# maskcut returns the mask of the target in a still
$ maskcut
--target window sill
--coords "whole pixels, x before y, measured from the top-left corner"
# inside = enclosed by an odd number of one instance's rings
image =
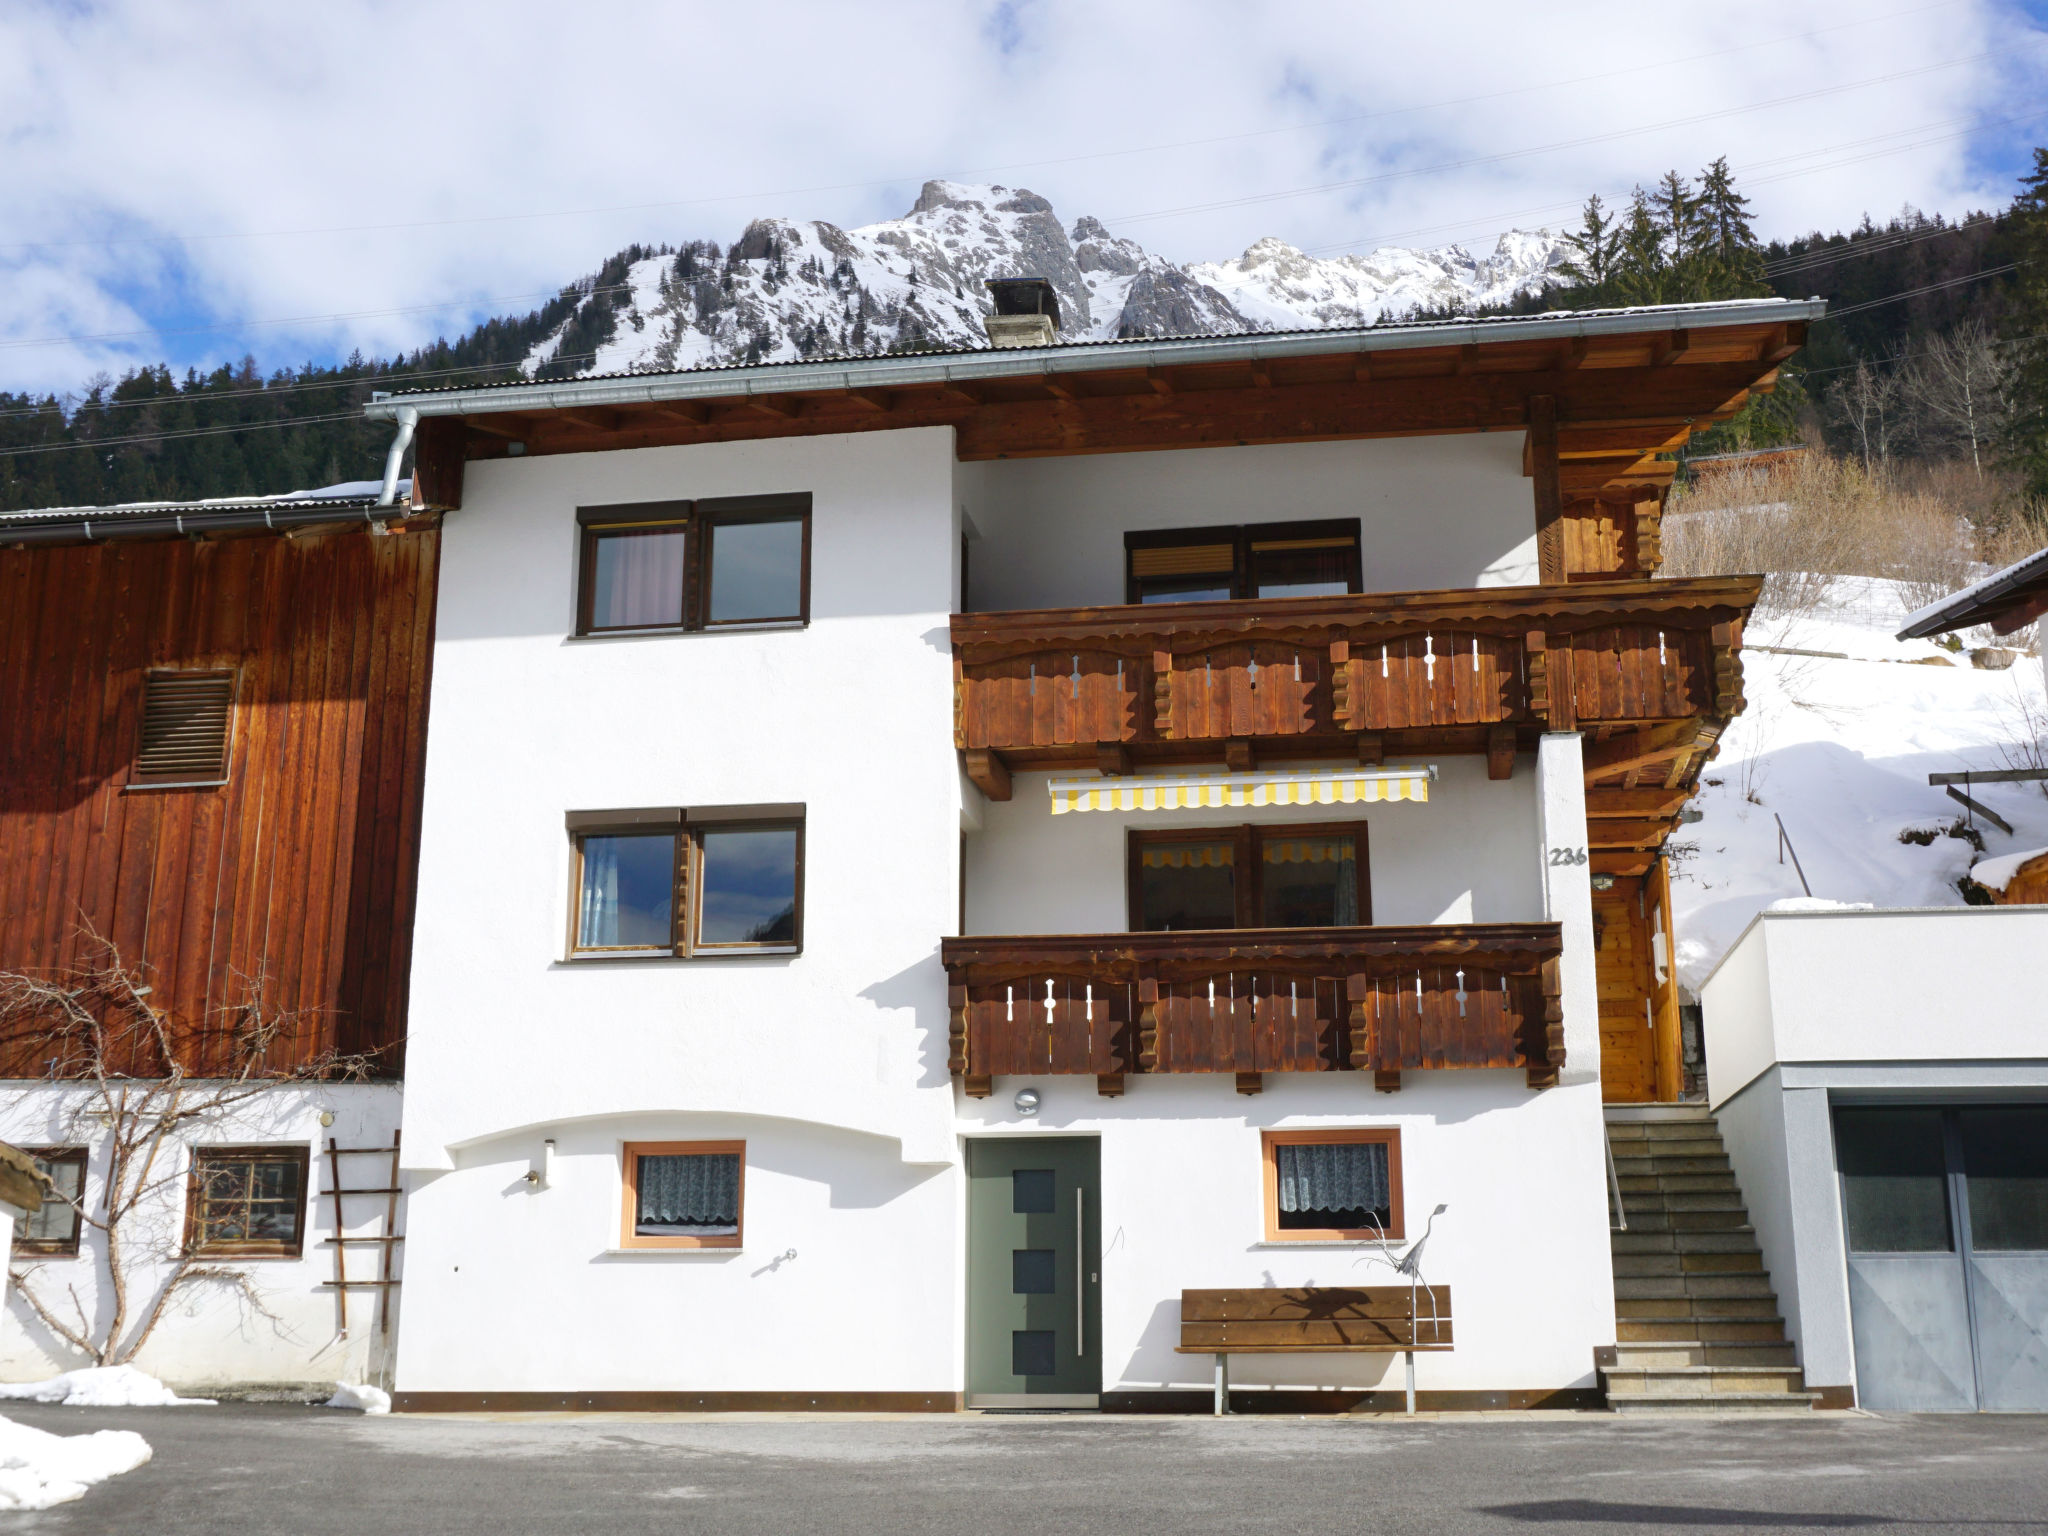
[[[1318,1239],[1278,1240],[1268,1239],[1257,1241],[1249,1246],[1254,1249],[1377,1249],[1384,1245],[1377,1239]],[[1384,1240],[1385,1244],[1397,1244],[1403,1241],[1401,1237],[1391,1235]]]
[[[640,962],[669,961],[686,964],[710,961],[727,961],[753,959],[788,959],[800,956],[801,949],[793,948],[727,948],[701,949],[689,955],[680,955],[669,949],[615,950],[574,953],[554,963],[571,967],[620,961]]]
[[[598,1257],[607,1259],[626,1258],[694,1258],[703,1259],[740,1257],[748,1251],[741,1247],[709,1246],[683,1247],[651,1246],[619,1247],[614,1246],[600,1250]]]
[[[709,625],[693,628],[678,626],[663,626],[640,629],[571,633],[564,636],[564,643],[575,644],[707,636],[724,633],[754,633],[804,630],[809,627],[808,622],[800,620],[778,620],[758,623]]]
[[[651,947],[644,949],[612,949],[572,953],[558,963],[573,965],[618,961],[674,960],[681,958],[672,949]]]
[[[224,778],[209,780],[181,781],[155,781],[131,782],[121,786],[124,793],[203,788],[214,788],[225,787],[230,781]]]

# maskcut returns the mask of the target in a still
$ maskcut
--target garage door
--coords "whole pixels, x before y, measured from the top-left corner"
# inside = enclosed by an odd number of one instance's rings
[[[1859,1403],[1866,1408],[1897,1411],[2048,1410],[2048,1104],[1973,1107],[1837,1107],[1833,1116],[1842,1186]]]

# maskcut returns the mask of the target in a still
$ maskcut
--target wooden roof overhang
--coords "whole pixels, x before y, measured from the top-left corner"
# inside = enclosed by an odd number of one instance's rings
[[[1801,346],[1819,303],[1773,300],[1332,331],[1055,346],[783,364],[379,396],[366,410],[375,419],[418,411],[415,502],[439,508],[460,506],[463,464],[472,460],[950,425],[962,460],[1497,431],[1528,432],[1524,472],[1533,474],[1548,442],[1559,470],[1558,493],[1626,501],[1656,498],[1671,479],[1663,454],[1774,386],[1778,366]]]

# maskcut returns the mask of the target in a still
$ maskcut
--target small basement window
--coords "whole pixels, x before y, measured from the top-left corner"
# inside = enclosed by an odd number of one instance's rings
[[[1263,1133],[1267,1241],[1306,1241],[1398,1239],[1403,1236],[1399,1131],[1394,1129],[1267,1131]]]
[[[624,1205],[621,1246],[625,1248],[739,1248],[742,1243],[745,1141],[627,1143],[623,1150]]]
[[[581,541],[577,634],[598,634],[806,624],[808,620],[811,497],[805,494],[634,504],[578,509]]]
[[[207,1257],[298,1258],[302,1251],[309,1154],[305,1146],[196,1147],[193,1156],[187,1218],[186,1250],[190,1255]]]
[[[150,784],[218,784],[227,778],[237,674],[233,669],[155,670],[144,675],[138,741],[130,782]]]
[[[18,1252],[49,1256],[75,1256],[79,1250],[81,1215],[88,1150],[83,1147],[26,1148],[37,1169],[50,1179],[55,1192],[46,1195],[40,1209],[15,1228],[15,1247]]]
[[[571,813],[567,821],[575,849],[575,897],[570,949],[572,956],[747,953],[792,954],[800,950],[804,825],[801,806],[683,810],[678,809]]]
[[[1360,523],[1356,518],[1126,533],[1126,601],[1133,604],[1338,595],[1361,591]]]

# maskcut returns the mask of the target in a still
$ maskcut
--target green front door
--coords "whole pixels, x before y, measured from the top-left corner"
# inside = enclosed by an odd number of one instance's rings
[[[1093,1138],[1028,1137],[975,1139],[968,1142],[967,1386],[970,1406],[1095,1406],[1101,1388],[1100,1305],[1099,1142]]]

